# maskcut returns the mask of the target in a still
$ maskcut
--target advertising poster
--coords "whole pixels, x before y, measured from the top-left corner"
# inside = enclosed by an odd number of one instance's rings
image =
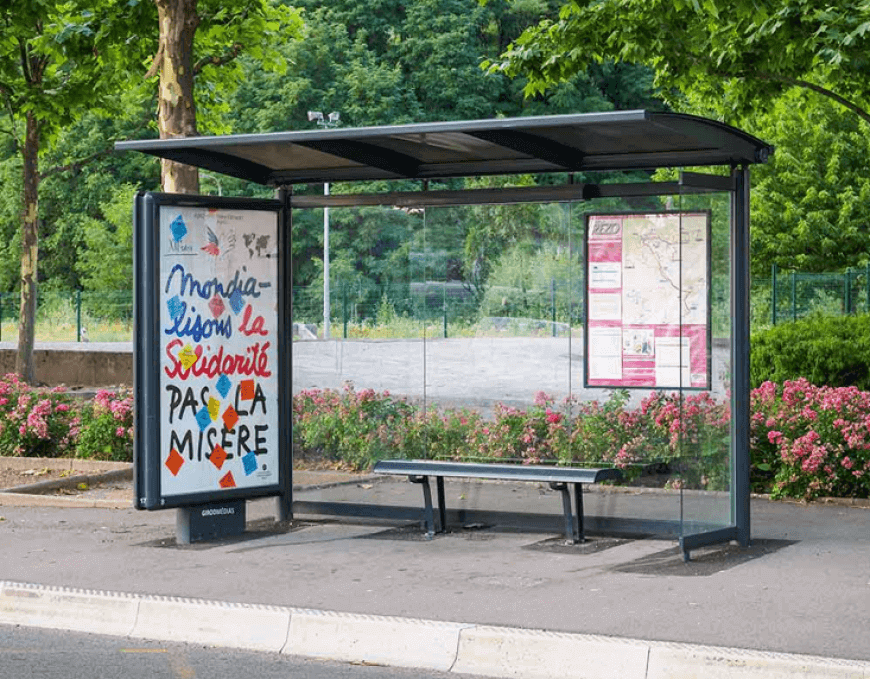
[[[165,498],[274,486],[278,483],[278,272],[278,215],[275,211],[160,205],[158,218],[159,236],[157,277],[160,414],[160,494]]]
[[[710,388],[710,216],[708,212],[668,212],[664,213],[588,215],[586,224],[587,280],[586,366],[585,383],[587,387],[631,388]]]

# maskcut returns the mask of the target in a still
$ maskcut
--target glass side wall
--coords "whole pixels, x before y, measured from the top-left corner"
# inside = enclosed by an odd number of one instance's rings
[[[411,407],[404,402],[421,402],[424,395],[424,337],[426,318],[421,312],[419,286],[423,276],[420,254],[426,250],[423,212],[364,207],[329,209],[329,265],[328,292],[324,284],[324,209],[293,211],[293,327],[292,368],[294,465],[307,468],[337,465],[347,469],[366,469],[374,459],[397,456],[397,443],[404,436],[400,423]],[[325,312],[324,299],[328,294],[329,304]]]
[[[431,307],[433,332],[426,337],[426,405],[453,420],[465,441],[465,451],[455,445],[455,437],[433,438],[429,453],[435,457],[464,457],[486,461],[547,462],[568,461],[572,381],[580,378],[581,356],[572,331],[579,328],[582,311],[582,265],[580,241],[573,241],[570,204],[485,205],[426,209],[427,255],[426,288]],[[451,416],[450,410],[464,411]]]
[[[686,535],[731,525],[729,387],[730,296],[729,275],[730,196],[726,192],[540,204],[461,206],[405,210],[389,208],[330,209],[329,334],[324,337],[323,210],[294,210],[294,341],[293,345],[294,459],[307,465],[338,462],[364,469],[377,458],[426,458],[527,462],[584,466],[620,466],[630,485],[668,489],[667,493],[588,492],[585,500],[587,516],[633,520],[641,532],[649,522],[670,522],[667,533]],[[633,219],[625,251],[590,274],[605,291],[592,299],[591,328],[584,328],[587,266],[586,221],[611,214]],[[390,483],[403,491],[393,498],[377,488],[345,498],[336,491],[319,491],[314,499],[419,505],[419,489]],[[584,353],[588,339],[591,362],[603,339],[609,354],[594,368],[606,375],[614,351],[619,355],[619,376],[603,383],[586,375]],[[459,488],[448,502],[450,508],[504,509]],[[550,504],[529,501],[513,510],[560,513],[557,493]],[[651,291],[664,281],[672,283],[668,309]],[[663,229],[654,215],[667,212],[673,217]],[[619,314],[595,328],[596,314]]]
[[[681,306],[681,336],[694,344],[698,332],[699,306],[693,299],[699,291],[697,282],[703,277],[707,278],[708,307],[706,314],[708,350],[705,367],[699,356],[689,355],[688,369],[681,372],[685,389],[680,400],[679,423],[670,425],[678,432],[682,535],[690,535],[733,525],[731,494],[732,454],[730,367],[730,350],[732,333],[731,266],[731,194],[723,192],[690,193],[686,186],[677,203],[682,213],[681,226],[682,251],[681,287],[684,300]],[[707,248],[700,248],[699,221],[695,215],[707,215],[709,235]],[[703,367],[707,372],[708,386],[697,390],[696,374]],[[702,250],[708,251],[709,263],[705,265],[698,260]]]

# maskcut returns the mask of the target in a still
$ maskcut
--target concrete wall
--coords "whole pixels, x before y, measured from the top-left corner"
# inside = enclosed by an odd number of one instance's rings
[[[64,385],[71,389],[86,387],[118,386],[122,385],[133,386],[133,354],[132,343],[59,343],[37,343],[34,351],[35,375],[38,382],[49,386]],[[0,342],[0,374],[14,372],[17,349],[17,345],[10,342]]]

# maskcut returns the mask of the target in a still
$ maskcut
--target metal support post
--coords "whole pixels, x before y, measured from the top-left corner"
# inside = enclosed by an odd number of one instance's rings
[[[748,166],[732,170],[735,189],[732,194],[731,283],[731,292],[733,308],[731,346],[732,385],[731,472],[732,518],[737,530],[738,543],[747,548],[750,542],[750,407],[749,401],[750,391],[750,301],[749,297],[750,283],[749,258],[750,249],[749,226],[749,215],[750,179]]]

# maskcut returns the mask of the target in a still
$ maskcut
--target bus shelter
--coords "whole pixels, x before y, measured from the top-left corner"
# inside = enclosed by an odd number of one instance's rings
[[[352,412],[359,422],[357,462],[377,456],[615,466],[624,470],[633,492],[612,489],[589,495],[587,529],[606,533],[655,534],[678,538],[685,555],[699,546],[734,540],[749,545],[749,166],[767,161],[772,147],[724,123],[679,113],[617,112],[122,142],[117,149],[139,151],[274,188],[274,199],[142,193],[134,210],[135,278],[136,506],[143,509],[178,508],[186,531],[197,533],[191,518],[243,517],[246,498],[276,495],[281,519],[304,513],[419,519],[421,511],[374,485],[369,493],[321,489],[293,494],[293,449],[306,456],[333,444],[341,426],[318,435],[315,415]],[[487,507],[471,498],[458,511],[463,522],[558,526],[559,516],[531,508]],[[313,271],[319,284],[295,287],[294,271]],[[383,426],[365,428],[366,412]]]

